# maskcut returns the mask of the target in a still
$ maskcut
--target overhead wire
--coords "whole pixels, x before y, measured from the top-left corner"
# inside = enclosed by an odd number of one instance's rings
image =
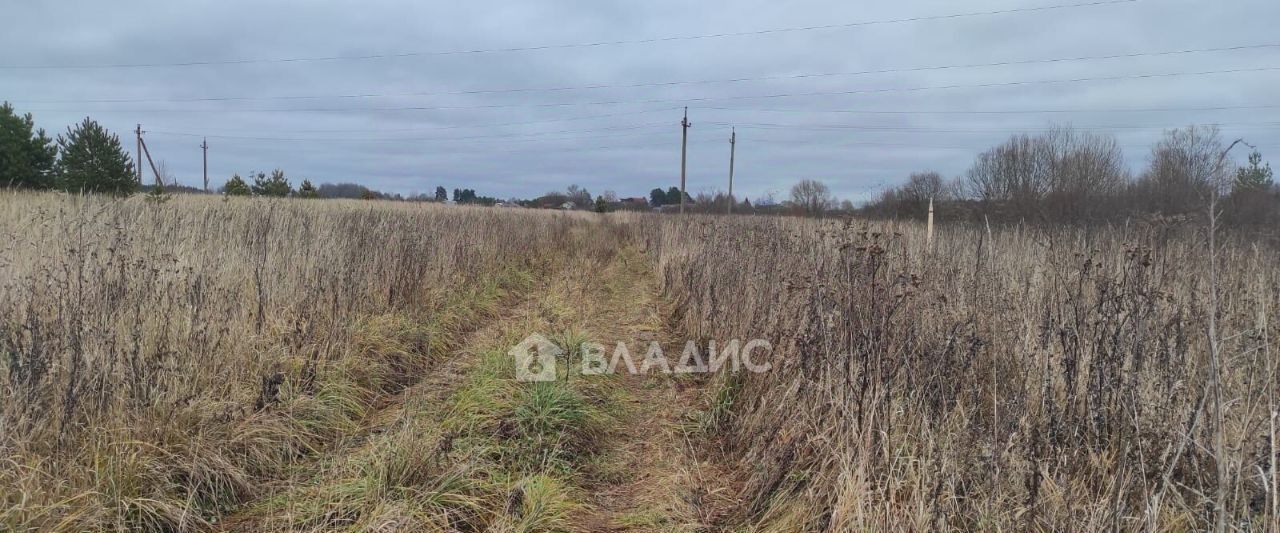
[[[520,52],[627,45],[700,40],[851,28],[876,25],[956,19],[1010,14],[1042,12],[1077,8],[1096,7],[1135,3],[1139,0],[1100,0],[1087,2],[920,16],[803,26],[772,28],[756,30],[647,38],[489,48],[345,55],[273,58],[245,58],[218,60],[199,60],[167,62],[78,64],[37,64],[33,65],[11,64],[0,65],[0,69],[26,70],[87,69],[112,69],[236,65],[266,63],[291,63],[381,59],[411,57],[484,54]]]

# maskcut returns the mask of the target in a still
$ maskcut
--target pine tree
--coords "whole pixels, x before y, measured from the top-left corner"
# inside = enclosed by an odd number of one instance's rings
[[[274,169],[270,177],[260,172],[254,178],[254,182],[251,188],[253,193],[260,196],[283,197],[287,196],[292,192],[292,188],[281,169]]]
[[[677,205],[681,203],[682,191],[678,188],[673,186],[668,189],[666,194],[666,198],[665,205]]]
[[[66,135],[59,135],[57,141],[60,153],[56,166],[57,177],[61,188],[74,192],[91,192],[125,194],[134,192],[138,186],[135,176],[133,163],[117,137],[88,117],[80,124],[68,128]]]
[[[1269,163],[1263,165],[1261,153],[1256,150],[1249,155],[1249,165],[1238,170],[1236,179],[1234,184],[1233,191],[1244,192],[1269,189],[1273,183],[1273,174]]]
[[[309,180],[304,179],[298,190],[298,196],[302,198],[317,198],[319,197],[317,189],[314,186]]]
[[[233,174],[223,187],[223,193],[228,196],[248,196],[252,194],[252,192],[248,184],[237,174]]]
[[[656,208],[666,204],[667,195],[661,188],[655,188],[650,191],[649,200],[651,206]]]
[[[446,202],[448,199],[448,194],[446,190],[443,186],[437,186],[434,195],[435,201],[440,202]]]
[[[20,117],[7,101],[0,105],[0,186],[13,186],[40,189],[52,188],[55,184],[54,166],[57,153],[53,140],[46,135],[43,129],[35,129],[32,117],[29,113]]]

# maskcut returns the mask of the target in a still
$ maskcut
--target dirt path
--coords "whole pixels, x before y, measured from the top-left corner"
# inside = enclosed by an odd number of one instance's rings
[[[725,473],[709,456],[696,424],[704,401],[705,378],[656,374],[643,375],[579,376],[552,383],[519,383],[508,350],[531,333],[543,334],[569,350],[587,341],[612,346],[625,341],[639,362],[650,342],[658,342],[674,363],[684,344],[670,331],[650,260],[632,248],[602,257],[572,257],[523,292],[505,300],[501,310],[473,328],[461,344],[401,393],[388,397],[357,432],[330,447],[221,525],[225,531],[321,531],[344,530],[425,531],[712,531],[717,518],[734,504]]]
[[[413,383],[399,392],[380,399],[377,408],[367,416],[359,430],[344,436],[317,455],[300,463],[287,478],[265,483],[254,499],[241,505],[238,512],[224,518],[217,526],[220,531],[281,531],[298,529],[297,509],[290,505],[300,489],[322,484],[325,473],[339,468],[352,457],[366,454],[377,444],[380,437],[427,413],[437,420],[442,414],[437,412],[464,382],[479,358],[478,347],[487,345],[516,324],[526,324],[537,312],[549,289],[548,280],[539,280],[527,291],[513,291],[498,302],[492,315],[483,317],[481,322],[464,326],[470,330],[456,346],[431,366],[429,372],[415,378]]]
[[[716,518],[732,504],[731,490],[725,484],[726,476],[704,450],[706,445],[697,429],[697,413],[704,405],[705,376],[621,373],[613,383],[621,398],[617,423],[603,440],[584,486],[591,498],[576,527],[585,531],[704,531],[712,528]],[[665,308],[650,263],[641,255],[629,251],[620,254],[618,262],[607,270],[582,327],[602,344],[615,347],[618,341],[626,342],[637,361],[651,342],[657,342],[674,365],[685,344],[668,325],[670,310]]]

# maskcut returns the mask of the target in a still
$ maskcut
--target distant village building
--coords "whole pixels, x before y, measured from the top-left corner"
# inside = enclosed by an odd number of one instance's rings
[[[622,198],[618,203],[618,208],[625,210],[648,210],[649,206],[648,199],[643,197],[630,197],[628,198]]]

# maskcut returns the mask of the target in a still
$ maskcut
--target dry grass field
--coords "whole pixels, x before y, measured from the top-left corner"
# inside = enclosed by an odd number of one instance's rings
[[[1140,227],[1041,230],[944,228],[929,251],[923,226],[756,218],[664,220],[658,256],[666,289],[691,336],[764,336],[776,344],[774,371],[761,375],[721,376],[714,388],[710,424],[736,468],[745,503],[736,519],[770,531],[931,530],[1211,530],[1220,516],[1225,529],[1276,530],[1278,340],[1269,331],[1280,304],[1277,250],[1218,236],[1215,266],[1205,229]]]
[[[591,248],[573,229],[583,223],[565,218],[468,209],[447,210],[387,203],[224,200],[181,197],[160,204],[145,200],[6,193],[0,200],[0,362],[4,379],[0,403],[0,529],[196,529],[246,498],[262,480],[281,477],[295,461],[354,431],[382,399],[422,377],[437,356],[448,351],[485,315],[493,313],[506,294],[521,290],[564,250]]]
[[[791,218],[573,214],[380,202],[175,197],[166,201],[6,192],[0,205],[0,530],[287,531],[497,531],[1204,530],[1274,530],[1277,523],[1277,342],[1268,327],[1280,306],[1280,254],[1275,249],[1188,225],[1066,229],[940,227],[930,250],[923,225]],[[507,349],[534,331],[571,350],[593,339],[643,338],[679,347],[687,339],[766,338],[774,345],[769,373],[695,376],[622,376],[518,384]]]

